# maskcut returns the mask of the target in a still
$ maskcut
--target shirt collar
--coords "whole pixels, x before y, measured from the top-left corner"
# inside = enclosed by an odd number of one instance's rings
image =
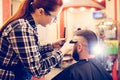
[[[30,16],[26,18],[29,22],[32,27],[35,28],[37,27],[34,20],[33,19],[31,15]]]

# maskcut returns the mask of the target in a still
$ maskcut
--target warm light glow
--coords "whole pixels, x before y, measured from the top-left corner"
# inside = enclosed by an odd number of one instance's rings
[[[102,28],[106,28],[106,25],[101,25],[98,27]]]
[[[116,31],[117,30],[115,26],[114,28],[112,29]]]
[[[63,0],[63,3],[67,3],[71,1],[69,0]]]
[[[81,11],[85,11],[87,9],[84,7],[80,7],[79,10]]]
[[[107,21],[109,22],[104,22],[104,25],[112,25],[114,23],[112,22]]]
[[[74,11],[74,8],[68,8],[69,11]]]
[[[103,50],[104,52],[103,47],[104,46],[97,45],[95,46],[94,46],[92,50],[93,50],[94,54],[97,55],[104,53]]]
[[[96,11],[96,9],[95,8],[91,8],[90,7],[91,11]]]
[[[95,1],[101,2],[104,0],[97,0]]]

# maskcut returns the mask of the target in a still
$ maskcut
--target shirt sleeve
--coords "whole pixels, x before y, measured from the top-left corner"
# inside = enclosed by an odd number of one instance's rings
[[[40,52],[42,51],[39,49],[41,49],[38,44],[38,37],[33,28],[28,26],[19,26],[15,28],[10,32],[9,36],[9,40],[14,51],[18,56],[21,61],[25,67],[26,68],[31,72],[33,76],[38,77],[40,77],[48,73],[51,69],[52,68],[56,66],[61,60],[63,56],[61,52],[61,51],[56,52],[52,52],[51,51],[52,55],[45,58],[42,57],[42,54],[45,54]]]
[[[47,44],[45,45],[40,46],[40,47],[39,51],[42,57],[44,58],[48,57],[48,54],[51,55],[50,51],[51,52],[54,50],[51,44]]]

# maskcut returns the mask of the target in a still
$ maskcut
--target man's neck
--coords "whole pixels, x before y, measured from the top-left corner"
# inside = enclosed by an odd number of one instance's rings
[[[79,57],[79,59],[85,59],[94,58],[96,56],[92,55],[88,54],[90,53],[81,53]]]

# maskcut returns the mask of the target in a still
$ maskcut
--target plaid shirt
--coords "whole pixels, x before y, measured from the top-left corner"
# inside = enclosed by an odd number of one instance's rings
[[[40,77],[48,73],[53,66],[54,68],[56,64],[57,65],[58,62],[60,62],[63,56],[61,52],[60,51],[56,52],[52,51],[51,45],[47,45],[41,46],[39,45],[38,40],[37,28],[34,21],[33,20],[31,16],[29,18],[23,19],[19,19],[12,22],[6,27],[2,33],[2,35],[0,39],[0,65],[5,66],[5,67],[17,65],[18,61],[21,61],[25,68],[29,70],[35,77]],[[15,75],[12,71],[7,68],[6,69],[0,68],[0,80],[14,80],[15,76]],[[48,53],[46,52],[51,52],[51,55],[46,57],[45,53]]]

